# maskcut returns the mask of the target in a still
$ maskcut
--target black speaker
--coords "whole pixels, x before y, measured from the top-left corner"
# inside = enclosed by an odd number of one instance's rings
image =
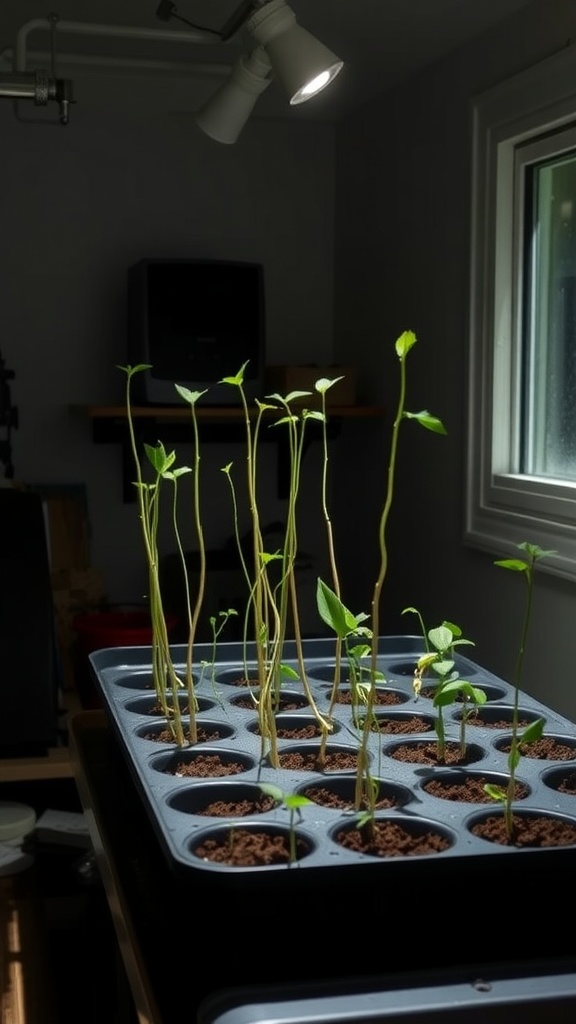
[[[0,756],[13,756],[39,753],[56,743],[58,728],[58,670],[54,612],[47,541],[42,499],[36,493],[0,487]]]

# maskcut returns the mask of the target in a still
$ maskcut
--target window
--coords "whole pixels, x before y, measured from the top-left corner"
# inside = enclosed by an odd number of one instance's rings
[[[518,553],[515,546],[526,539],[558,554],[543,565],[552,573],[576,580],[576,47],[571,47],[479,97],[473,104],[473,151],[469,381],[465,542],[496,554]]]

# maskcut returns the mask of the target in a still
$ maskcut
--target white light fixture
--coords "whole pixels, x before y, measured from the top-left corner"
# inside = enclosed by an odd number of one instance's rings
[[[332,81],[343,67],[343,62],[318,40],[299,25],[293,12],[284,0],[270,0],[247,20],[247,28],[255,38],[266,50],[273,72],[285,91],[291,105],[303,103],[322,90]]]
[[[295,14],[284,0],[270,0],[257,6],[257,0],[243,0],[230,20],[235,32],[246,16],[246,11],[250,12],[245,23],[248,30],[259,45],[247,56],[241,57],[236,63],[229,78],[199,112],[196,119],[199,126],[205,133],[218,142],[231,143],[236,141],[259,96],[267,87],[272,77],[277,78],[285,92],[291,105],[300,105],[325,88],[336,76],[343,66],[343,62],[313,36],[297,24]]]
[[[231,144],[235,142],[249,117],[258,98],[270,84],[271,65],[263,47],[258,47],[248,55],[241,56],[236,62],[229,77],[196,115],[197,124],[209,136],[220,143]]]

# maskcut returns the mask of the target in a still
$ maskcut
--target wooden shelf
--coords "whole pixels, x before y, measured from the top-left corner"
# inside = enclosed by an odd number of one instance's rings
[[[133,418],[165,418],[190,419],[190,409],[186,406],[136,406],[131,409]],[[244,420],[244,412],[241,406],[200,406],[196,411],[198,419]],[[376,417],[384,415],[384,408],[377,406],[327,406],[327,412],[329,416],[341,417]],[[111,406],[90,405],[86,406],[73,406],[73,410],[85,412],[90,418],[120,418],[125,419],[127,411],[125,406]],[[249,409],[252,418],[256,413],[256,409]]]
[[[94,443],[121,443],[123,458],[123,498],[125,502],[133,501],[135,496],[132,481],[133,465],[127,426],[127,410],[125,406],[71,406],[71,411],[87,415],[92,422],[92,434]],[[188,406],[135,406],[130,409],[138,444],[145,442],[153,445],[159,440],[158,425],[162,423],[162,443],[170,443],[191,441],[191,412]],[[196,408],[196,420],[203,425],[202,442],[242,443],[244,436],[245,414],[242,406],[206,406]],[[385,409],[379,406],[338,406],[327,406],[327,433],[330,438],[337,436],[344,420],[364,420],[384,417]],[[288,441],[285,431],[265,431],[260,436],[261,442],[277,444],[279,454],[278,483],[278,497],[285,497],[285,482],[287,478],[287,461]],[[311,420],[306,444],[320,435],[317,421]],[[278,410],[265,410],[264,417],[268,420],[279,415]],[[250,419],[254,419],[259,411],[252,406],[249,410]]]

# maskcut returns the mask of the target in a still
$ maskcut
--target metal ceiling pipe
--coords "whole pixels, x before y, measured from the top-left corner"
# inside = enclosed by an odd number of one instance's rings
[[[173,30],[129,26],[86,23],[58,20],[56,28],[57,33],[64,33],[89,36],[101,36],[111,38],[121,38],[144,41],[197,44],[210,44],[215,45],[216,41],[212,33],[200,30],[190,31],[171,31]],[[47,19],[32,19],[21,26],[16,35],[15,46],[15,71],[25,71],[27,66],[27,45],[30,34],[36,31],[52,31],[51,22]]]

